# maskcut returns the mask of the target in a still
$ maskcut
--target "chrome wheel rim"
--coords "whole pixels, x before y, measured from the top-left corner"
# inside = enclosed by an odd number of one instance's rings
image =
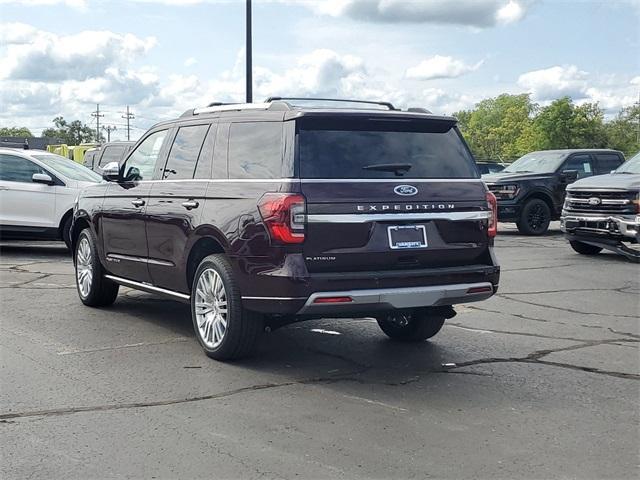
[[[92,266],[92,255],[88,239],[84,236],[80,241],[77,249],[76,258],[76,277],[78,288],[82,297],[86,298],[89,294],[91,288],[93,275]]]
[[[200,275],[197,282],[195,296],[195,313],[198,332],[201,339],[208,348],[216,348],[221,344],[227,331],[228,321],[227,299],[226,292],[223,282],[218,272],[212,269],[206,269]]]

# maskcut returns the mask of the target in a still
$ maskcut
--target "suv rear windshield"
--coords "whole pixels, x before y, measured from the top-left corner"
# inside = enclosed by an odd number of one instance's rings
[[[453,123],[449,121],[435,120],[388,120],[372,118],[362,120],[348,117],[338,119],[303,118],[298,121],[298,150],[300,178],[396,178],[479,178],[474,161]]]

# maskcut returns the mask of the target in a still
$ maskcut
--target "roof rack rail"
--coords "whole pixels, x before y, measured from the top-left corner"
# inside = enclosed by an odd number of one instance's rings
[[[373,101],[364,100],[344,99],[320,98],[315,98],[311,97],[307,98],[303,97],[282,97],[274,96],[266,99],[265,101],[266,103],[281,101],[283,102],[294,101],[327,102],[348,103],[355,103],[371,105],[377,105],[386,107],[389,110],[398,110],[394,105],[389,102]]]
[[[225,104],[214,102],[214,104],[210,104],[209,106],[188,111],[194,115],[218,112],[220,112],[254,110],[274,110],[278,111],[289,110],[290,108],[286,103],[282,102],[272,103],[268,102],[260,103],[233,103]],[[186,111],[184,115],[188,115]]]
[[[432,111],[429,110],[425,108],[419,107],[411,107],[407,109],[407,112],[418,113],[432,114]]]

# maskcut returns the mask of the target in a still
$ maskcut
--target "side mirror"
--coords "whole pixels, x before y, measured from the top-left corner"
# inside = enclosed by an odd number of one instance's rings
[[[562,173],[562,179],[567,183],[571,183],[577,180],[578,178],[578,171],[576,170],[564,170]]]
[[[108,162],[102,169],[102,178],[109,182],[116,182],[120,180],[120,167],[118,162]]]
[[[52,178],[52,177],[47,174],[41,173],[36,173],[32,175],[32,182],[36,183],[40,183],[48,185],[52,185],[55,183]]]

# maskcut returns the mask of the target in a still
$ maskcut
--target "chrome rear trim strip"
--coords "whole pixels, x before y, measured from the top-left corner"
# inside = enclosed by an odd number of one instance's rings
[[[473,211],[471,212],[432,212],[410,213],[369,214],[329,214],[325,215],[319,214],[313,214],[307,215],[307,223],[365,223],[379,221],[383,221],[426,220],[447,220],[454,221],[485,220],[489,218],[489,212],[485,211]]]
[[[156,293],[169,296],[178,299],[185,301],[190,301],[190,295],[183,294],[181,293],[147,284],[134,281],[111,275],[105,275],[105,279],[106,278],[115,282],[121,285],[144,291],[151,293]]]
[[[265,296],[267,297],[255,296],[242,296],[243,301],[244,300],[263,300],[286,301],[305,300],[308,298],[306,297],[271,297]]]

